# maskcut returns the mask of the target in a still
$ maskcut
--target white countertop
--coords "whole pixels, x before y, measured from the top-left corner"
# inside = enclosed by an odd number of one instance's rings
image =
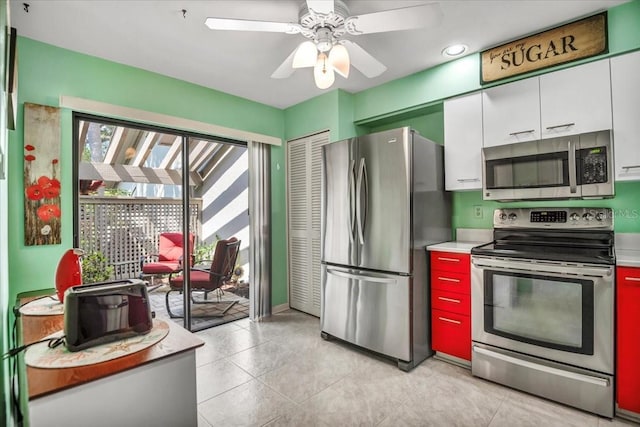
[[[469,254],[471,249],[472,248],[489,242],[478,242],[456,241],[450,241],[446,242],[427,246],[426,249],[430,251],[441,251],[459,253],[464,253]]]
[[[640,250],[616,249],[616,265],[626,267],[640,267]]]

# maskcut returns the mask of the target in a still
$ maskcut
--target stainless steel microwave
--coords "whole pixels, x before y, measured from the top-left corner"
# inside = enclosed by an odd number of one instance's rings
[[[605,198],[614,196],[613,158],[611,130],[607,130],[570,136],[482,148],[483,164],[483,199],[506,201],[513,200]]]

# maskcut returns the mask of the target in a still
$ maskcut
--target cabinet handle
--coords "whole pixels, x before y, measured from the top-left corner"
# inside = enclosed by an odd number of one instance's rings
[[[460,259],[451,258],[443,257],[438,257],[437,259],[441,261],[456,262],[460,262]]]
[[[627,282],[628,281],[640,282],[640,278],[638,277],[626,277],[624,278]]]
[[[459,283],[460,281],[460,279],[449,278],[445,277],[438,277],[438,280],[452,282]]]
[[[458,182],[476,182],[480,181],[480,178],[466,178],[462,179],[457,179]]]
[[[518,132],[509,133],[510,136],[516,136],[521,134],[530,133],[534,133],[535,131],[535,129],[531,129],[531,130],[518,131]]]
[[[574,123],[565,123],[567,124],[563,124],[552,126],[546,127],[547,130],[551,130],[559,128],[566,127],[574,126],[576,124]]]
[[[455,303],[459,304],[462,301],[455,299],[443,297],[438,297],[439,300]]]
[[[628,166],[622,166],[621,168],[624,170],[628,171],[630,169],[640,168],[640,165],[632,165]]]
[[[457,324],[461,324],[461,322],[456,320],[451,319],[443,317],[438,317],[439,320],[445,321],[451,323]]]

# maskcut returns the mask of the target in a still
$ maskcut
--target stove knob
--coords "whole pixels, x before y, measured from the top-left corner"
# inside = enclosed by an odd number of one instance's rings
[[[515,221],[517,219],[517,215],[514,213],[512,213],[508,215],[508,219],[511,221]]]
[[[595,219],[598,221],[603,221],[606,217],[605,213],[601,212],[599,212],[595,215]]]
[[[505,221],[507,219],[507,215],[503,212],[499,214],[499,218],[501,221]]]
[[[594,219],[594,215],[591,213],[587,213],[583,214],[583,219],[586,221],[590,221]]]
[[[570,215],[570,220],[575,221],[579,220],[580,216],[576,213],[575,212]]]

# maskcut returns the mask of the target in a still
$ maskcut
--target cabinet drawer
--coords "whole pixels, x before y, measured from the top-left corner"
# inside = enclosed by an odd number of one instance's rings
[[[431,273],[431,289],[440,289],[446,291],[451,291],[464,294],[470,294],[470,275],[467,273],[458,273],[445,271],[433,270]]]
[[[434,309],[432,312],[432,344],[433,350],[461,358],[467,360],[471,361],[471,330],[470,317],[454,313]]]
[[[626,267],[617,267],[616,271],[617,283],[620,285],[640,286],[640,268]]]
[[[431,269],[436,270],[457,272],[470,274],[470,254],[445,252],[431,251]]]
[[[470,303],[471,298],[469,294],[464,294],[445,291],[438,289],[433,289],[431,295],[432,305],[432,309],[437,309],[469,316],[471,308]]]

